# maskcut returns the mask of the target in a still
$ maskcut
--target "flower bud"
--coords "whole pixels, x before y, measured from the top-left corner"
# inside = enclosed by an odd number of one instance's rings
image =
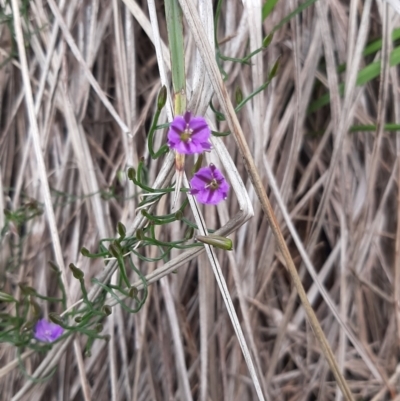
[[[228,238],[222,236],[214,235],[210,234],[212,235],[204,236],[199,235],[195,238],[200,242],[205,243],[224,250],[232,250],[233,247],[232,240]]]
[[[131,287],[129,291],[129,296],[130,298],[134,298],[136,297],[138,293],[138,289],[135,287]]]
[[[57,324],[61,326],[63,325],[63,321],[60,315],[54,312],[50,312],[52,313],[49,313],[49,318],[52,322]]]
[[[121,238],[125,238],[126,234],[126,227],[120,222],[118,222],[117,225],[117,231]]]
[[[99,333],[103,330],[103,326],[102,324],[98,324],[95,326],[95,330]]]
[[[167,91],[166,86],[162,86],[158,94],[157,103],[157,107],[158,111],[161,111],[165,105],[167,100]]]
[[[136,170],[132,167],[130,167],[127,172],[127,174],[128,178],[132,181],[136,179]]]
[[[106,201],[110,200],[113,196],[112,190],[105,190],[101,192],[101,199]]]
[[[193,238],[194,232],[194,228],[190,226],[188,226],[185,231],[184,235],[184,239],[186,240],[190,240],[189,239]]]
[[[180,210],[178,210],[175,214],[175,216],[174,216],[176,220],[180,221],[183,217],[183,212]]]
[[[81,254],[86,257],[89,257],[90,256],[90,252],[89,251],[86,247],[82,247],[80,250]]]
[[[108,305],[104,305],[102,308],[102,312],[107,316],[109,316],[112,312],[111,307]]]
[[[144,235],[143,232],[143,230],[142,229],[138,229],[136,232],[136,237],[138,240],[142,240]]]
[[[235,92],[235,100],[237,105],[240,104],[243,100],[243,94],[241,88],[238,86],[237,85]]]
[[[113,241],[109,246],[109,251],[112,256],[116,258],[117,258],[122,255],[122,250],[118,242],[117,241]]]
[[[70,268],[73,274],[74,278],[79,279],[77,280],[82,280],[84,278],[84,274],[82,270],[78,268],[72,263],[70,265],[69,263],[69,268]]]

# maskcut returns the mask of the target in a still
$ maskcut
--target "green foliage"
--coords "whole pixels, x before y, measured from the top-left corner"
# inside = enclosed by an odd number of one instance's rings
[[[276,75],[278,71],[279,67],[279,59],[277,59],[273,65],[271,69],[268,74],[268,77],[265,83],[258,88],[245,98],[243,100],[243,96],[240,96],[242,99],[240,103],[236,105],[235,110],[236,113],[240,111],[246,103],[250,100],[255,96],[266,89],[269,85],[271,81]],[[215,114],[218,121],[224,121],[225,117],[222,113],[215,109],[215,108],[210,100],[210,107]],[[225,136],[225,133],[213,133],[214,135],[219,136]],[[240,98],[236,94],[236,99]]]
[[[295,10],[290,13],[285,17],[273,28],[271,32],[273,33],[280,29],[282,27],[293,18],[309,7],[317,1],[318,0],[308,0],[298,6]]]
[[[173,87],[175,96],[177,95],[183,101],[179,107],[180,111],[174,110],[178,114],[183,114],[186,108],[185,94],[186,88],[185,62],[184,53],[183,28],[182,11],[177,0],[165,0],[165,11],[167,26],[169,46],[171,57],[171,66]]]
[[[278,0],[267,0],[264,4],[262,8],[262,20],[264,21],[270,14],[278,2]]]
[[[0,68],[9,62],[12,58],[17,58],[18,54],[17,49],[15,31],[14,26],[14,22],[11,4],[11,0],[5,0],[3,5],[0,5],[0,24],[5,24],[8,28],[10,33],[11,41],[11,49],[10,53],[8,57],[4,62],[0,64]],[[21,18],[25,21],[25,25],[29,26],[28,21],[29,23],[30,0],[20,0],[20,10]],[[32,34],[31,32],[28,32],[25,37],[25,41],[29,43],[30,38]]]
[[[63,341],[68,336],[79,334],[87,337],[85,355],[90,357],[92,344],[97,339],[107,340],[109,336],[101,334],[103,321],[112,313],[111,301],[121,307],[128,313],[137,313],[145,303],[148,293],[148,286],[145,276],[133,261],[130,255],[135,255],[139,261],[150,263],[169,260],[172,249],[186,249],[203,245],[193,240],[193,232],[196,225],[183,216],[189,204],[187,198],[175,213],[163,215],[156,215],[146,210],[146,206],[158,201],[161,197],[174,191],[173,187],[162,189],[153,189],[148,182],[148,174],[145,160],[141,159],[136,168],[130,168],[127,174],[128,178],[135,186],[138,200],[138,211],[147,219],[147,224],[133,235],[128,234],[125,225],[119,221],[117,225],[115,238],[100,239],[97,251],[91,252],[83,246],[80,253],[87,258],[94,259],[99,258],[104,259],[106,264],[112,259],[116,262],[119,273],[117,283],[101,282],[95,278],[90,283],[101,288],[100,294],[93,300],[89,299],[85,272],[73,263],[69,264],[69,268],[75,280],[79,282],[82,297],[81,302],[67,310],[67,297],[59,267],[50,260],[49,265],[53,280],[57,283],[56,296],[48,296],[40,293],[33,287],[24,282],[19,283],[20,295],[17,299],[7,290],[10,286],[0,286],[0,342],[12,343],[20,353],[27,348],[40,352],[47,352],[55,342]],[[5,224],[2,230],[2,240],[11,229],[22,231],[26,224],[43,213],[43,206],[35,200],[27,198],[21,207],[15,210],[5,210]],[[53,343],[42,343],[34,339],[34,328],[43,313],[38,301],[47,303],[50,312],[48,318],[65,329],[63,335]],[[155,227],[167,225],[179,221],[186,227],[182,230],[182,239],[168,242],[157,238]],[[152,146],[153,136],[158,129],[166,128],[157,126],[159,116],[166,102],[165,87],[157,98],[156,111],[148,138],[149,150]],[[53,190],[54,207],[62,207],[66,204],[79,201],[89,196],[99,195],[99,193],[78,197]],[[132,273],[141,280],[141,290],[131,285]],[[157,158],[163,155],[168,149],[164,147],[158,152],[150,152],[151,157]],[[155,258],[144,256],[150,254],[144,250],[149,247],[153,247],[157,250]],[[25,376],[32,380],[37,381],[29,376],[20,361],[20,367]],[[110,199],[116,196],[112,190],[104,198]]]
[[[358,72],[356,86],[362,86],[370,82],[380,76],[381,66],[381,60],[371,62]],[[279,22],[271,31],[271,35],[300,13],[313,4],[317,0],[307,0]],[[330,104],[330,98],[329,91],[310,103],[308,110],[308,114],[315,112]],[[373,41],[367,45],[363,53],[364,57],[372,56],[382,49],[382,39],[380,38]],[[389,63],[391,67],[400,65],[400,46],[396,46],[390,53]],[[262,19],[264,20],[272,11],[279,0],[267,0],[264,4],[262,10]],[[363,132],[376,131],[376,125],[357,125],[350,128],[350,132],[365,131]],[[253,54],[240,59],[226,57],[219,54],[219,50],[217,47],[217,57],[229,61],[238,62],[245,64]],[[384,126],[384,131],[398,131],[400,126],[396,124],[389,123]],[[400,41],[400,28],[395,28],[392,33],[392,42]],[[343,96],[345,88],[343,83],[339,83],[339,95]],[[343,64],[338,67],[338,73],[340,74],[346,71],[346,65]],[[217,119],[222,120],[223,116],[217,113]],[[275,70],[272,75],[277,75]],[[268,37],[264,39],[265,43]],[[249,100],[245,98],[245,102]],[[254,93],[249,96],[254,96]],[[274,66],[271,70],[273,72]]]
[[[222,54],[219,43],[217,34],[218,30],[218,25],[222,7],[222,0],[218,0],[214,21],[214,30],[216,61],[224,80],[227,80],[228,76],[222,65],[223,61],[228,61],[242,64],[243,65],[249,65],[252,57],[268,48],[272,41],[275,32],[292,18],[314,3],[317,0],[308,1],[301,5],[291,13],[272,29],[270,33],[263,39],[261,47],[241,58],[234,58]],[[235,111],[239,112],[244,105],[255,96],[266,89],[277,73],[279,65],[279,58],[275,62],[267,75],[266,82],[244,99],[240,88],[236,89],[235,94],[236,106]],[[268,16],[276,4],[278,0],[269,0],[263,5],[262,16],[263,20]],[[220,112],[216,110],[211,101],[210,106],[219,122],[225,120],[225,116]],[[221,133],[212,131],[213,135],[218,136],[224,136],[229,135],[229,132]]]
[[[167,145],[163,145],[158,151],[154,151],[153,147],[154,135],[157,130],[163,128],[157,125],[161,112],[165,105],[167,100],[166,95],[166,89],[164,85],[158,94],[156,111],[148,134],[148,146],[149,152],[152,158],[152,159],[156,159],[162,155],[168,153],[169,149]]]
[[[381,61],[376,61],[367,65],[358,72],[356,83],[357,86],[362,86],[376,78],[379,77],[381,68]],[[330,103],[330,94],[327,92],[311,103],[308,109],[309,114],[317,111]],[[380,50],[382,45],[382,40],[377,40],[368,45],[363,53],[365,56],[369,56]],[[395,48],[390,54],[389,62],[391,66],[396,66],[400,64],[400,46]],[[393,30],[392,37],[394,41],[400,38],[400,29]],[[343,83],[339,83],[339,92],[341,96],[343,96],[345,88]],[[338,72],[342,72],[346,70],[346,65],[342,65],[338,68]]]

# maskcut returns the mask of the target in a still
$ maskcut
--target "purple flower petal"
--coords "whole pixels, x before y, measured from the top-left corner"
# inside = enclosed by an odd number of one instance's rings
[[[201,131],[205,131],[209,133],[210,133],[210,130],[207,123],[203,117],[193,117],[190,122],[189,124],[194,133],[197,133]]]
[[[34,336],[38,341],[47,342],[53,342],[59,338],[63,334],[64,330],[61,326],[51,322],[49,322],[45,319],[40,319],[35,326],[34,332]]]
[[[191,113],[188,111],[182,116],[176,116],[170,126],[168,133],[168,138],[167,143],[170,148],[182,154],[188,154],[201,153],[211,149],[211,144],[209,141],[211,133],[207,123],[203,117],[199,116],[193,117]]]
[[[206,142],[207,143],[210,137],[210,135],[205,132],[201,131],[203,132],[193,133],[191,135],[191,141],[196,143],[198,144]]]
[[[168,141],[172,142],[177,143],[181,141],[181,134],[173,129],[172,130],[172,126],[168,134]]]
[[[222,201],[223,199],[220,194],[216,191],[203,191],[198,194],[197,199],[199,203],[215,205]]]
[[[190,111],[186,111],[183,117],[186,123],[189,124],[190,124],[190,123],[192,116],[192,115]]]
[[[179,153],[184,154],[188,154],[201,153],[202,151],[203,150],[198,150],[198,146],[195,143],[191,142],[185,142],[179,141],[174,147],[175,150]]]
[[[211,150],[212,146],[209,142],[202,142],[201,145],[205,151],[210,150]]]
[[[229,191],[229,185],[220,171],[212,163],[207,167],[201,168],[193,177],[190,182],[191,188],[190,193],[195,196],[198,202],[205,204],[211,204],[215,205],[226,199]]]
[[[203,189],[206,185],[210,183],[213,178],[213,177],[209,169],[205,168],[202,168],[194,175],[190,182],[191,186],[194,188],[199,189]]]
[[[170,126],[171,130],[172,129],[179,134],[180,133],[185,130],[187,124],[183,117],[181,116],[176,116]]]

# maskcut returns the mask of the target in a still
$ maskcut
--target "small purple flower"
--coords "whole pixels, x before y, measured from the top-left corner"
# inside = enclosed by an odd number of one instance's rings
[[[211,144],[209,141],[211,132],[204,117],[198,116],[192,116],[191,112],[187,111],[183,116],[179,115],[175,117],[170,126],[168,133],[168,139],[167,143],[170,148],[175,150],[179,153],[184,154],[190,154],[201,153],[211,149]]]
[[[55,341],[63,334],[64,330],[62,327],[54,323],[50,322],[45,319],[39,319],[35,326],[34,332],[34,336],[37,340],[50,343]]]
[[[218,170],[212,163],[207,167],[205,167],[198,170],[193,177],[190,182],[191,187],[190,194],[194,195],[199,202],[205,204],[210,204],[215,205],[226,199],[229,191],[229,185],[220,170]]]

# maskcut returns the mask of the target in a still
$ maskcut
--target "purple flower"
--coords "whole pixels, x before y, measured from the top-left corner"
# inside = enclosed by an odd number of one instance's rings
[[[50,343],[56,340],[63,334],[64,330],[62,327],[54,323],[50,322],[45,319],[39,319],[35,326],[34,332],[34,336],[37,340]]]
[[[211,204],[215,205],[226,199],[229,191],[229,185],[220,170],[218,170],[212,163],[207,167],[201,168],[193,177],[190,182],[191,187],[190,194],[194,195],[199,202],[205,204]]]
[[[202,153],[211,149],[211,144],[209,141],[211,133],[207,123],[203,117],[199,116],[192,116],[191,112],[187,111],[183,116],[176,116],[170,126],[168,133],[168,139],[167,143],[170,148],[175,150],[179,153],[184,154]]]

